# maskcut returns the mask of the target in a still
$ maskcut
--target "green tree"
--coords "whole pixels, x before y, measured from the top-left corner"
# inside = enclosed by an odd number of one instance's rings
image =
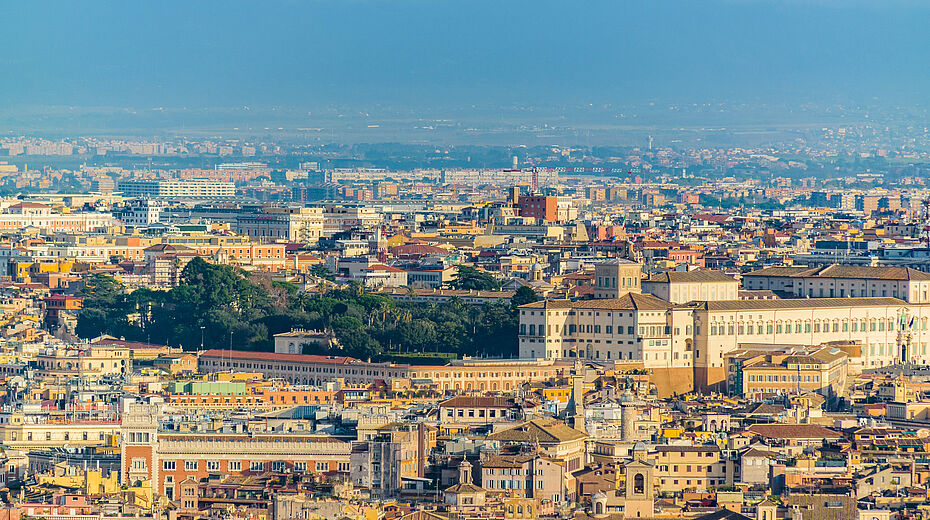
[[[78,332],[83,338],[104,334],[189,348],[198,348],[202,340],[206,348],[271,349],[273,335],[297,327],[332,330],[342,348],[317,347],[314,351],[323,354],[348,355],[360,358],[389,359],[391,354],[441,353],[455,356],[468,355],[511,356],[516,350],[517,304],[535,299],[533,291],[520,290],[511,301],[490,305],[471,305],[456,297],[444,304],[397,302],[386,296],[372,293],[360,285],[315,295],[298,291],[289,284],[276,283],[259,275],[249,275],[229,266],[216,266],[198,259],[189,263],[182,274],[181,284],[169,291],[138,289],[128,294],[115,278],[103,275],[90,275],[83,291],[84,307],[79,317]],[[489,274],[465,267],[461,280],[464,286],[483,289],[498,283]]]
[[[322,265],[313,265],[309,270],[309,274],[327,280],[331,281],[335,281],[335,277],[333,272],[326,267]]]
[[[526,286],[520,286],[515,293],[511,300],[512,309],[516,312],[517,308],[522,305],[538,301],[538,295],[530,288]]]
[[[500,287],[500,282],[488,273],[469,266],[459,265],[454,278],[450,284],[453,288],[461,290],[498,290]]]

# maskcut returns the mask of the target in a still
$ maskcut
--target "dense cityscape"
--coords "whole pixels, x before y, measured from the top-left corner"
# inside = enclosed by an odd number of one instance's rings
[[[0,520],[930,520],[930,137],[928,4],[904,0],[582,2],[397,0],[49,2],[10,4],[0,40],[0,323]]]
[[[1,424],[9,514],[50,518],[131,517],[312,519],[373,518],[923,518],[927,502],[930,359],[930,190],[923,184],[930,161],[922,146],[855,150],[774,143],[764,147],[700,148],[657,146],[649,136],[642,147],[436,147],[428,155],[500,157],[498,167],[445,166],[428,161],[415,170],[390,168],[389,159],[425,153],[421,146],[310,146],[235,139],[3,138],[2,254],[4,417]],[[861,128],[823,129],[822,136],[863,133]],[[184,156],[183,167],[148,166]],[[55,162],[72,155],[73,168]]]

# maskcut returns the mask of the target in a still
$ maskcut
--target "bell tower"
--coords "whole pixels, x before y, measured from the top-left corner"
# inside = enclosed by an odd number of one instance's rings
[[[655,493],[654,488],[654,469],[653,464],[639,460],[626,464],[625,470],[626,478],[624,509],[624,518],[652,518],[654,514]]]

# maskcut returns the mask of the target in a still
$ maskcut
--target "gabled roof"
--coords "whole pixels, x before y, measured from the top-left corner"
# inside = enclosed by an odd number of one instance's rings
[[[719,270],[701,269],[700,270],[684,271],[671,271],[655,274],[649,278],[648,282],[659,283],[687,283],[710,282],[731,282],[736,283],[737,281],[732,277]]]
[[[366,269],[366,271],[373,272],[380,271],[397,273],[398,272],[404,272],[404,270],[393,266],[389,266],[384,264],[373,264]]]
[[[150,246],[144,249],[144,252],[153,252],[176,253],[196,253],[196,250],[187,246],[176,244],[166,244],[163,243]]]
[[[903,306],[907,303],[897,298],[885,297],[870,297],[868,298],[810,298],[776,299],[731,300],[699,302],[693,307],[714,311],[750,311],[768,309],[803,309],[826,308]]]
[[[804,424],[756,424],[749,427],[747,431],[766,437],[772,438],[795,439],[835,439],[842,438],[842,435],[835,431],[818,425]]]
[[[751,518],[740,513],[739,513],[725,509],[722,509],[696,518],[692,520],[752,520]]]
[[[360,361],[350,357],[297,354],[290,354],[229,350],[211,349],[200,353],[200,357],[242,360],[255,361],[253,360],[266,361],[307,363],[348,364]]]
[[[25,209],[29,208],[34,209],[47,209],[51,207],[44,204],[25,201],[21,202],[9,206],[10,209]]]
[[[775,415],[779,415],[785,411],[785,405],[776,404],[760,403],[757,405],[751,407],[747,409],[747,413],[754,414]]]
[[[504,442],[548,444],[566,442],[586,438],[587,434],[575,429],[560,421],[536,419],[524,423],[518,426],[491,434],[487,438]]]
[[[562,300],[545,300],[528,304],[521,306],[521,309],[542,309],[546,308],[555,309],[616,310],[668,310],[673,306],[664,300],[648,294],[628,293],[616,299],[598,299],[578,301]]]
[[[807,267],[770,267],[744,274],[743,276],[757,276],[801,278],[805,277],[824,278],[857,279],[892,280],[911,280],[930,281],[930,274],[909,267],[861,266],[852,266],[833,264],[828,266],[815,268]]]
[[[746,451],[742,452],[741,457],[746,458],[774,458],[780,455],[776,452],[766,450],[751,446]]]
[[[442,516],[431,512],[425,511],[413,511],[398,518],[398,520],[448,520],[448,516]]]
[[[691,220],[699,220],[721,224],[727,222],[731,220],[731,215],[725,214],[695,214],[691,216]]]
[[[817,269],[805,266],[789,266],[787,267],[768,267],[754,271],[749,272],[742,275],[743,277],[752,276],[787,277],[790,277],[802,275],[816,270]]]
[[[485,489],[477,485],[469,483],[463,484],[464,483],[459,483],[453,485],[446,489],[445,488],[445,493],[454,494],[466,494],[486,492]]]
[[[392,247],[388,251],[393,255],[434,255],[432,254],[444,255],[449,254],[449,250],[441,247],[427,244],[409,244]]]
[[[466,396],[456,396],[439,403],[440,407],[501,408],[510,408],[516,406],[514,400],[506,397],[488,397]]]

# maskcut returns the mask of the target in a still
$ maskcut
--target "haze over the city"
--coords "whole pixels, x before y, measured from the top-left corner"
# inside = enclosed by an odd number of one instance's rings
[[[898,0],[881,2],[728,0],[643,2],[600,1],[573,3],[546,1],[321,1],[303,2],[28,2],[6,7],[6,24],[0,39],[0,127],[4,133],[206,129],[311,127],[335,107],[339,117],[470,118],[481,122],[534,120],[539,113],[565,115],[565,108],[591,107],[568,118],[567,124],[634,124],[617,118],[653,103],[663,109],[634,123],[673,125],[682,122],[662,116],[677,106],[708,106],[684,117],[684,124],[820,123],[843,111],[900,110],[925,105],[930,79],[928,62],[930,3]],[[409,136],[372,131],[360,139],[405,140]]]

